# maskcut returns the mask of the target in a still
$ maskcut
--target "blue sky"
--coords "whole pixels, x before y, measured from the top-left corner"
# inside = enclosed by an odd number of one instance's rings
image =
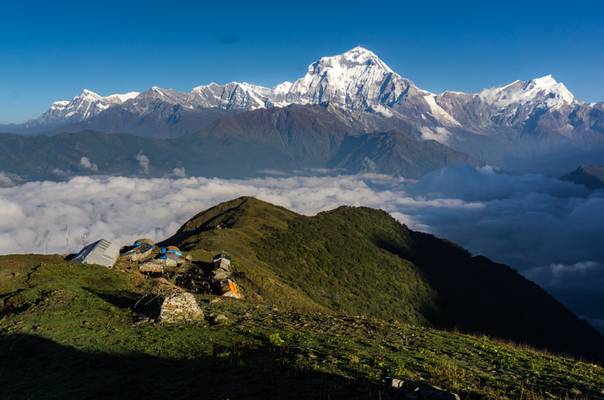
[[[604,101],[604,6],[595,1],[431,1],[427,2],[381,1],[314,2],[310,1],[270,2],[220,2],[112,1],[78,2],[58,1],[38,1],[4,2],[0,16],[0,123],[21,122],[42,113],[53,100],[73,98],[85,87],[103,94],[145,89],[154,85],[184,90],[212,81],[242,80],[269,86],[304,75],[308,64],[321,56],[336,54],[358,45],[370,48],[395,70],[421,87],[436,92],[447,89],[469,91],[551,73],[581,99],[588,101]]]

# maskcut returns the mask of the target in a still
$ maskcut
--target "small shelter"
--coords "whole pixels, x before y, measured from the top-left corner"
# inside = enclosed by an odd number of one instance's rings
[[[108,240],[101,239],[84,247],[72,260],[73,261],[85,264],[95,264],[104,266],[109,268],[113,267],[119,256],[119,247]]]
[[[189,260],[183,256],[182,252],[175,246],[161,247],[160,252],[157,257],[146,262],[139,266],[139,271],[146,273],[165,273],[167,268],[175,268],[183,265],[189,262]]]
[[[127,248],[127,251],[126,251],[120,255],[129,261],[138,262],[145,261],[151,257],[156,247],[152,240],[148,239],[138,239],[133,245]]]
[[[214,266],[210,274],[214,281],[222,281],[226,279],[231,277],[232,273],[231,268],[231,258],[225,252],[221,252],[213,257],[213,262]]]
[[[230,269],[231,261],[231,257],[228,255],[223,251],[213,257],[213,262],[215,266],[215,268],[220,268],[229,270]]]

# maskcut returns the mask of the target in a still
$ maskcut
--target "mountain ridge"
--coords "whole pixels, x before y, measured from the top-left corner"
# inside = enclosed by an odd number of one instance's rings
[[[447,145],[450,136],[460,129],[471,134],[496,137],[541,136],[556,138],[572,138],[571,143],[584,147],[583,141],[603,145],[604,103],[587,104],[576,99],[565,86],[549,75],[525,81],[518,80],[500,87],[487,88],[475,93],[445,91],[439,95],[420,88],[388,67],[376,54],[365,48],[358,46],[339,55],[324,57],[310,64],[306,74],[293,82],[285,82],[272,88],[241,82],[230,82],[222,85],[214,83],[195,87],[189,93],[155,87],[141,93],[133,92],[124,95],[92,96],[88,90],[71,100],[60,101],[41,117],[28,122],[21,126],[11,126],[15,130],[43,132],[45,123],[51,131],[55,128],[62,117],[64,127],[74,122],[81,124],[78,129],[92,129],[84,123],[112,108],[118,108],[132,112],[138,119],[156,113],[159,103],[166,104],[160,108],[176,107],[194,113],[209,109],[236,112],[287,106],[293,104],[327,104],[355,115],[357,120],[377,118],[412,122],[418,129],[430,132],[430,138]],[[184,118],[164,111],[154,119],[166,121]],[[137,130],[136,134],[154,136],[153,127],[147,126],[148,133]],[[109,131],[120,131],[107,124]],[[182,130],[171,135],[183,134]],[[89,99],[82,105],[83,98]]]
[[[7,131],[54,135],[67,132],[96,131],[106,133],[125,133],[148,138],[183,138],[183,143],[187,142],[187,136],[206,136],[213,131],[216,140],[225,143],[217,133],[236,120],[245,121],[247,125],[239,123],[239,132],[228,132],[230,140],[236,139],[242,146],[257,139],[246,135],[268,134],[266,115],[276,115],[296,107],[320,107],[330,115],[309,111],[306,126],[321,125],[328,119],[338,120],[338,124],[328,136],[338,139],[344,125],[353,141],[375,143],[375,135],[359,141],[356,136],[395,131],[427,143],[423,146],[409,141],[413,147],[434,148],[436,153],[425,163],[434,167],[447,165],[448,157],[442,158],[442,149],[429,141],[435,141],[450,149],[451,159],[460,160],[464,157],[474,163],[493,165],[514,170],[520,165],[529,170],[555,159],[569,158],[581,153],[595,153],[595,162],[604,162],[604,102],[588,104],[576,99],[568,89],[549,75],[470,93],[446,91],[437,95],[418,87],[409,79],[396,73],[374,53],[362,47],[356,47],[339,55],[324,57],[310,64],[305,75],[292,82],[285,82],[270,88],[243,82],[230,82],[223,85],[212,83],[195,87],[188,93],[154,86],[145,91],[103,97],[87,90],[70,101],[55,102],[49,111],[39,118],[19,126],[15,125],[3,127]],[[408,159],[414,159],[410,147],[406,154],[399,153],[401,164],[381,163],[388,168],[377,167],[378,172],[403,175],[410,169]],[[308,151],[314,155],[330,153],[334,147],[310,149],[302,135],[297,137],[302,147],[289,146],[284,157],[294,158]],[[373,154],[347,154],[338,156],[343,160],[356,160],[351,170],[372,169],[374,164],[364,160],[379,157]],[[269,157],[274,144],[266,140],[255,150],[264,157]],[[416,177],[427,170],[414,166],[414,172],[408,177]],[[276,155],[275,164],[282,164],[280,150]]]
[[[225,248],[238,262],[238,267],[248,278],[242,284],[245,290],[276,304],[313,309],[318,305],[334,311],[355,315],[362,314],[387,320],[392,318],[417,324],[477,334],[485,334],[556,351],[604,356],[604,338],[593,328],[573,314],[544,290],[507,266],[495,263],[482,256],[474,256],[459,246],[431,235],[410,230],[384,211],[361,207],[341,207],[312,216],[303,216],[251,197],[242,197],[219,204],[196,215],[183,225],[175,235],[165,240],[161,245],[175,245],[202,259],[210,258],[214,252]]]
[[[190,176],[213,176],[227,178],[237,178],[263,175],[264,170],[278,170],[285,174],[330,168],[339,173],[371,172],[394,173],[417,178],[433,169],[457,164],[477,162],[468,156],[436,142],[419,140],[413,130],[378,132],[358,141],[356,131],[335,114],[320,106],[305,106],[293,105],[283,108],[272,108],[227,115],[208,115],[199,131],[174,138],[146,138],[129,134],[88,131],[52,135],[30,135],[0,134],[0,171],[20,177],[18,180],[36,180],[40,179],[63,180],[78,175],[118,175],[152,177],[169,177],[176,168]],[[137,159],[143,153],[149,162],[148,168],[141,169]],[[93,171],[81,162],[83,157],[97,166]],[[350,157],[345,156],[346,149],[354,150]],[[374,141],[375,136],[390,140]]]

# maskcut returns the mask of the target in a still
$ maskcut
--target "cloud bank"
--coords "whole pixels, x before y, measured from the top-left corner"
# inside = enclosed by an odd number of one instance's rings
[[[185,171],[175,171],[174,178],[152,179],[113,177],[77,177],[65,182],[33,182],[0,189],[0,254],[37,252],[66,253],[79,249],[83,243],[102,237],[125,244],[139,237],[148,237],[158,240],[173,234],[183,222],[198,212],[220,202],[244,195],[250,195],[309,215],[345,204],[382,208],[413,229],[427,231],[456,242],[473,252],[513,266],[561,298],[579,298],[581,293],[591,293],[591,299],[604,298],[604,248],[601,244],[604,231],[604,191],[589,191],[581,186],[536,174],[512,175],[497,172],[491,168],[456,167],[436,171],[415,182],[383,175],[300,177],[272,176],[258,179],[232,180],[192,177],[184,178]],[[597,311],[591,301],[575,302],[575,312],[596,319],[604,319],[604,311]],[[142,169],[149,168],[142,153],[138,160]]]

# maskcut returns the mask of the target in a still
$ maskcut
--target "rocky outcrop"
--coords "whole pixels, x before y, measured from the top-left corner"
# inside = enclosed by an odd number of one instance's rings
[[[164,323],[176,323],[196,321],[204,319],[204,315],[192,293],[184,292],[175,292],[164,298],[160,311],[159,318],[159,322]]]
[[[204,320],[204,313],[200,308],[193,294],[184,291],[179,289],[173,289],[169,294],[149,294],[142,297],[134,306],[134,311],[143,316],[145,320],[151,320],[165,324],[184,323]]]

